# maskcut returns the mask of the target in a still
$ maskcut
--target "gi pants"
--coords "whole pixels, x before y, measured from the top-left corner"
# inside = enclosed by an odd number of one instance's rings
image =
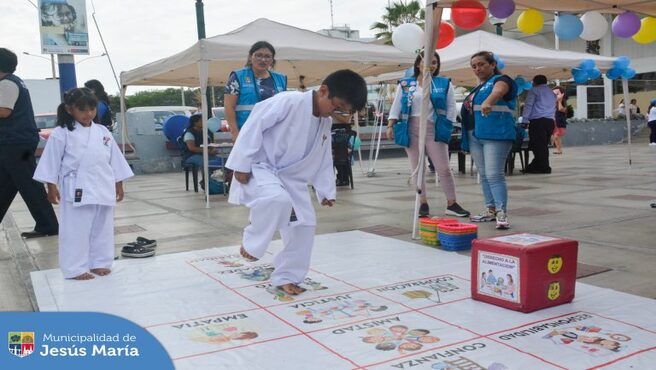
[[[114,258],[114,207],[101,205],[86,205],[74,207],[72,202],[61,199],[60,210],[61,220],[59,228],[59,264],[65,278],[72,278],[96,268],[111,268]]]
[[[244,187],[244,191],[257,192],[257,194],[248,194],[251,199],[256,199],[246,205],[250,208],[250,225],[245,228],[242,243],[245,249],[250,255],[259,259],[263,257],[275,232],[279,230],[284,246],[283,250],[276,255],[273,262],[274,268],[271,278],[272,286],[281,286],[289,283],[298,284],[302,282],[308,273],[313,245],[316,225],[303,225],[298,222],[290,223],[290,216],[292,208],[292,202],[289,193],[279,184],[264,184],[259,186]]]

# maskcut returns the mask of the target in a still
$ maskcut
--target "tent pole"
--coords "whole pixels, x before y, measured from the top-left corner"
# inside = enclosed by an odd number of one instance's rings
[[[629,167],[631,167],[632,163],[631,142],[632,144],[631,137],[632,139],[631,126],[631,113],[629,108],[629,104],[626,102],[629,102],[628,79],[622,77],[622,88],[623,96],[625,104],[625,114],[627,126],[628,150],[628,159]]]
[[[353,116],[355,125],[356,126],[357,138],[360,138],[359,129],[359,112],[356,111]],[[362,163],[362,157],[361,144],[358,148],[358,160],[361,174],[363,172]],[[355,137],[354,139],[353,146],[355,145]]]
[[[126,109],[125,97],[127,86],[123,85],[120,91],[120,98],[121,120],[122,124],[121,125],[121,135],[122,151],[125,158],[125,152],[126,152],[125,148],[127,135]]]
[[[428,104],[430,100],[432,77],[430,71],[431,62],[436,43],[439,37],[439,26],[441,21],[442,9],[437,7],[438,0],[433,1],[427,1],[425,14],[426,18],[424,34],[425,40],[424,46],[423,69],[422,95],[421,113],[419,125],[419,154],[416,181],[416,191],[415,212],[413,215],[413,229],[412,238],[417,240],[417,228],[418,220],[417,205],[422,195],[421,185],[423,182],[425,174],[425,150],[427,121],[429,113],[428,108]]]
[[[202,126],[203,138],[203,143],[208,143],[207,123],[208,117],[208,101],[207,97],[208,75],[208,62],[205,60],[201,60],[198,65],[199,71],[199,77],[201,97]],[[209,201],[209,172],[208,163],[209,157],[208,153],[209,149],[208,145],[203,145],[203,164],[204,182],[205,190],[206,208],[210,208]]]

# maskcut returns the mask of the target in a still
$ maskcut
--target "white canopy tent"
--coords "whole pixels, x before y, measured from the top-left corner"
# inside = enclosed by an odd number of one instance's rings
[[[125,93],[128,85],[200,86],[202,98],[203,125],[206,129],[208,106],[205,93],[208,86],[221,85],[225,84],[231,71],[241,68],[245,65],[248,52],[252,44],[262,40],[270,42],[276,49],[276,71],[288,75],[288,88],[318,85],[329,73],[341,69],[350,69],[364,76],[370,76],[398,70],[411,65],[414,61],[414,55],[389,46],[330,37],[310,31],[261,18],[226,34],[200,40],[186,50],[164,59],[121,73],[121,113],[125,123]],[[209,192],[207,161],[207,150],[204,151],[205,190]],[[209,208],[209,196],[207,192],[206,203]]]
[[[583,60],[588,59],[594,60],[598,68],[603,71],[612,68],[615,58],[570,51],[548,49],[529,44],[525,42],[505,37],[479,30],[458,37],[446,48],[438,50],[441,61],[441,67],[440,74],[451,78],[455,85],[464,86],[476,86],[478,82],[470,67],[470,58],[474,53],[485,50],[493,52],[503,60],[505,67],[502,72],[513,77],[521,75],[529,79],[538,74],[542,74],[551,80],[564,80],[571,79],[571,68],[578,66]],[[404,71],[399,71],[368,78],[367,82],[374,83],[384,81],[395,81],[404,76]]]
[[[605,13],[622,13],[626,11],[632,11],[656,17],[656,1],[634,0],[515,0],[516,9],[520,10],[531,8],[544,11],[584,12],[593,10]],[[429,70],[430,56],[431,51],[439,36],[439,26],[442,16],[443,8],[449,8],[458,0],[427,0],[425,10],[426,14],[424,52],[424,68]],[[421,109],[419,145],[420,149],[417,182],[417,193],[414,216],[413,238],[416,238],[417,222],[417,216],[421,191],[420,184],[424,175],[425,139],[425,128],[427,123],[428,111],[429,89],[425,89]],[[626,115],[628,138],[629,166],[631,166],[631,133],[630,116]],[[628,101],[628,79],[622,78],[622,86],[625,100]],[[427,86],[430,82],[430,75],[425,74],[423,83]],[[489,1],[481,1],[487,9]],[[492,49],[494,45],[486,45],[487,49]],[[512,74],[510,69],[503,73]]]

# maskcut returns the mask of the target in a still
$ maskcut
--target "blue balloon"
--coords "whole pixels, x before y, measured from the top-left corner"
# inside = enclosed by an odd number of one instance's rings
[[[627,69],[630,63],[630,58],[626,56],[619,56],[613,63],[614,67],[618,68],[619,69]]]
[[[220,119],[216,117],[211,117],[213,118],[208,119],[207,124],[208,130],[210,130],[212,132],[218,132],[220,128],[221,124],[221,120]]]
[[[522,76],[517,76],[514,81],[519,86],[523,87],[526,81],[525,80]]]
[[[497,59],[497,67],[499,70],[503,70],[505,68],[505,64],[504,61],[499,59],[498,61]]]
[[[530,90],[533,86],[531,81],[526,81],[524,84],[524,90]]]
[[[574,79],[577,83],[582,83],[587,81],[588,79],[588,71],[580,68],[573,68],[572,71],[572,75]]]
[[[554,31],[559,38],[563,40],[572,40],[578,38],[583,31],[583,24],[581,20],[576,16],[571,14],[562,14],[556,18],[554,25]]]
[[[580,64],[579,68],[585,70],[590,70],[595,68],[595,64],[594,60],[590,59],[584,59]]]
[[[574,81],[579,84],[586,83],[588,80],[587,75],[583,76],[584,75],[575,75],[574,77]]]
[[[626,68],[626,69],[622,71],[622,77],[626,79],[630,79],[634,77],[636,75],[636,71],[634,69],[630,68]]]
[[[617,68],[610,68],[606,73],[606,77],[611,80],[614,80],[621,76],[622,72],[622,70]]]
[[[601,71],[597,68],[594,68],[586,71],[587,73],[588,79],[594,80],[598,79],[601,75]]]
[[[407,69],[406,68],[404,75],[404,77],[413,77],[414,73],[414,69],[415,68],[411,67]]]

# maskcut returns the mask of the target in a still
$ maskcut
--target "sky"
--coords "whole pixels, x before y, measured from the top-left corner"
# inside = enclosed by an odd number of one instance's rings
[[[118,89],[107,57],[95,57],[105,52],[91,16],[94,6],[97,21],[118,77],[120,73],[169,56],[190,47],[197,39],[195,0],[92,0],[87,0],[86,4],[90,42],[90,55],[75,55],[77,80],[79,86],[89,79],[100,79],[109,94],[116,94]],[[204,0],[206,37],[227,33],[258,18],[266,18],[279,22],[314,31],[331,27],[330,0]],[[8,48],[18,55],[18,66],[15,74],[24,79],[42,79],[53,77],[49,54],[40,54],[40,40],[38,22],[37,0],[0,0],[0,47]],[[388,4],[388,0],[333,0],[333,18],[335,26],[347,24],[353,29],[360,30],[360,37],[373,37],[373,31],[369,30],[370,25],[380,20]],[[130,87],[127,94],[145,89]],[[24,55],[24,51],[38,56]]]

